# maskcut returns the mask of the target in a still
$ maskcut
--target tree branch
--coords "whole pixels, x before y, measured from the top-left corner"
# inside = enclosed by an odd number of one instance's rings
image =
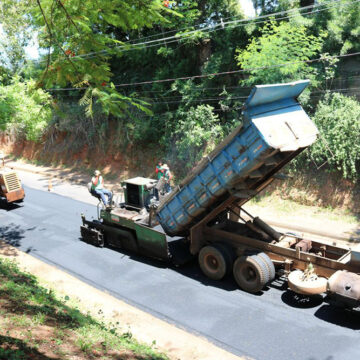
[[[39,7],[41,11],[43,18],[48,30],[50,36],[50,40],[52,37],[56,42],[61,50],[65,56],[66,59],[68,60],[75,70],[76,71],[78,71],[77,67],[75,65],[71,60],[55,37],[54,37],[48,22],[46,18],[45,14],[41,5],[40,0],[36,0]],[[46,71],[47,73],[47,70]]]
[[[62,0],[56,0],[60,5],[64,11],[69,21],[71,22],[78,32],[79,34],[80,32],[80,30],[79,29],[71,17],[61,1]]]

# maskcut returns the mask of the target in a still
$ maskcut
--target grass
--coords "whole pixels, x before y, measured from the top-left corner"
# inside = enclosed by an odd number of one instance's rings
[[[39,285],[36,278],[30,274],[20,271],[16,263],[5,259],[0,259],[0,360],[49,359],[68,359],[74,357],[78,359],[104,359],[143,360],[147,359],[156,360],[166,360],[167,356],[156,351],[154,347],[138,343],[129,331],[123,332],[118,323],[110,324],[82,313],[76,306],[71,305],[71,301],[68,296],[61,298],[52,291]]]
[[[352,213],[348,210],[339,208],[335,209],[329,206],[325,207],[313,205],[305,205],[293,200],[283,198],[275,193],[270,194],[266,193],[265,195],[254,197],[256,198],[251,199],[245,207],[256,208],[271,209],[271,217],[282,216],[288,216],[291,214],[295,214],[298,216],[310,216],[316,219],[326,219],[330,221],[334,221],[346,223],[352,225],[357,225],[359,222],[358,216]]]

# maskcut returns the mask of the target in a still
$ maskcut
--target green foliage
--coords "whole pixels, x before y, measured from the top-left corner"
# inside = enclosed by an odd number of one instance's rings
[[[30,80],[26,82],[19,81],[16,77],[11,84],[7,86],[0,86],[0,129],[13,131],[17,134],[29,140],[38,141],[42,135],[47,125],[51,119],[52,114],[51,103],[51,96],[41,89],[37,89],[34,81]]]
[[[320,94],[312,96],[311,91],[318,94],[333,87],[352,87],[350,80],[343,79],[340,86],[335,85],[335,78],[348,76],[350,69],[347,65],[349,60],[356,64],[357,57],[337,59],[332,56],[358,50],[360,36],[360,4],[346,0],[340,0],[312,11],[299,11],[300,7],[315,4],[314,0],[253,0],[258,14],[291,10],[289,17],[279,14],[264,24],[263,20],[246,25],[233,23],[220,28],[218,23],[242,19],[241,1],[235,0],[203,0],[171,1],[168,9],[161,0],[138,1],[108,0],[99,1],[91,0],[2,0],[0,6],[1,23],[5,35],[0,41],[3,56],[0,66],[0,125],[2,129],[16,129],[18,133],[30,139],[38,139],[47,122],[36,116],[36,106],[28,99],[33,97],[26,91],[25,101],[19,102],[22,93],[10,79],[15,72],[25,79],[36,79],[38,88],[53,88],[70,87],[79,89],[66,91],[49,91],[54,97],[54,109],[52,119],[48,126],[45,147],[58,146],[58,151],[79,150],[86,144],[91,148],[111,146],[124,148],[130,144],[160,144],[162,153],[167,153],[172,160],[180,160],[181,165],[193,163],[200,158],[202,152],[213,147],[211,136],[229,133],[238,122],[242,105],[253,84],[279,83],[307,78],[311,79],[311,88],[302,94],[300,100],[310,114],[315,111]],[[42,50],[40,62],[25,62],[24,47],[36,32]],[[227,75],[196,77],[202,75],[233,71],[238,63],[245,72]],[[55,144],[56,135],[64,132],[70,134],[62,144]],[[354,164],[346,167],[345,176],[352,177]],[[50,112],[49,100],[44,99],[45,111],[44,116]],[[330,167],[344,167],[338,160],[330,162]],[[193,76],[190,80],[161,81]],[[136,86],[114,86],[131,83],[144,83]],[[327,3],[329,0],[319,0],[316,4]],[[331,130],[324,127],[324,137]],[[319,112],[325,104],[324,99],[319,106]],[[323,60],[311,62],[315,57]],[[324,110],[323,119],[327,116]]]
[[[295,26],[286,22],[277,23],[272,21],[262,27],[260,37],[254,37],[245,49],[238,49],[237,60],[242,69],[247,70],[249,77],[242,82],[247,85],[279,83],[308,78],[313,80],[313,85],[316,85],[314,69],[305,62],[318,55],[321,49],[324,35],[321,31],[319,36],[314,36],[309,34],[305,26]],[[288,64],[285,66],[280,66],[283,64]]]
[[[330,168],[340,170],[343,174],[344,178],[348,178],[354,180],[359,178],[360,152],[360,103],[353,98],[348,97],[338,93],[327,94],[323,100],[319,103],[313,118],[319,129],[325,141],[320,138],[311,148],[311,157],[318,163],[328,160]]]
[[[160,0],[150,0],[142,3],[136,0],[125,1],[119,0],[112,1],[74,0],[65,2],[49,0],[36,0],[31,12],[34,26],[39,32],[40,46],[48,49],[48,54],[45,59],[46,67],[38,86],[52,87],[57,86],[64,87],[69,85],[86,89],[85,93],[82,99],[82,104],[85,104],[87,116],[93,116],[93,102],[98,101],[105,114],[121,116],[129,106],[135,106],[142,110],[146,110],[145,104],[138,101],[133,101],[119,93],[111,83],[112,74],[110,64],[111,56],[121,56],[123,49],[129,50],[129,46],[118,47],[124,43],[116,38],[116,32],[127,32],[131,30],[138,30],[144,27],[150,27],[155,23],[166,21],[164,14],[171,12],[164,7]],[[85,54],[90,54],[95,56],[81,56]]]
[[[187,168],[191,168],[204,154],[213,150],[217,142],[223,138],[223,131],[219,121],[219,117],[213,113],[213,108],[208,105],[200,105],[195,108],[193,106],[187,111],[181,114],[182,115],[177,124],[175,129],[176,145],[179,158],[185,162]]]
[[[2,332],[8,336],[0,336],[1,345],[0,354],[0,359],[18,360],[34,358],[41,358],[43,352],[40,346],[50,340],[55,343],[52,350],[60,352],[69,348],[73,351],[74,347],[78,347],[75,351],[83,351],[93,357],[96,351],[98,357],[104,358],[111,351],[110,357],[115,357],[127,350],[133,351],[133,358],[145,358],[157,360],[167,360],[167,356],[158,352],[150,346],[138,343],[132,336],[130,332],[120,328],[119,323],[108,323],[102,318],[96,319],[88,313],[84,314],[75,306],[69,304],[70,296],[60,297],[52,291],[39,285],[37,279],[32,275],[22,272],[14,261],[10,261],[6,259],[0,259],[0,291],[2,302],[2,316],[7,320],[2,322]],[[9,336],[10,331],[14,330],[14,325],[20,328],[16,337]],[[53,338],[38,338],[44,328],[44,334],[53,334]],[[67,352],[62,358],[70,357]],[[37,336],[31,335],[36,331]],[[27,332],[22,331],[25,327]]]
[[[31,7],[32,0],[23,0],[19,1],[11,0],[0,0],[0,17],[1,21],[0,38],[0,65],[9,66],[13,73],[17,73],[22,65],[24,64],[25,52],[25,46],[29,44],[34,34],[33,28],[31,28],[31,22],[28,11]]]
[[[326,15],[320,13],[315,20],[315,26],[318,28],[322,27],[326,28],[329,36],[327,38],[325,44],[325,48],[328,52],[345,54],[352,51],[358,51],[360,44],[360,6],[359,2],[344,0],[340,0],[338,6],[332,7],[325,13]],[[325,3],[325,0],[320,0],[319,3]]]

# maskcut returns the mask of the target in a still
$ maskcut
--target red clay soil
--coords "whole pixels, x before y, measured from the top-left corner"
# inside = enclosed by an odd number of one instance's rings
[[[69,135],[59,133],[50,147],[48,139],[45,143],[36,144],[28,141],[15,141],[6,135],[0,133],[0,148],[7,153],[34,161],[39,161],[44,165],[64,166],[85,172],[98,168],[105,174],[112,174],[113,178],[117,180],[139,176],[154,177],[154,170],[157,160],[164,157],[159,147],[155,144],[143,146],[134,146],[130,144],[123,150],[119,150],[119,145],[113,145],[113,140],[109,140],[110,145],[105,152],[100,149],[91,149],[86,145],[78,150],[71,150]],[[346,209],[356,214],[360,214],[360,204],[358,200],[360,195],[360,183],[355,184],[342,178],[340,174],[333,173],[329,174],[326,170],[317,171],[308,169],[302,174],[297,174],[291,179],[284,181],[275,181],[265,192],[274,193],[284,199],[289,199],[301,204]],[[177,168],[181,165],[169,163],[176,180]]]
[[[92,170],[96,168],[102,170],[104,174],[112,173],[117,177],[124,178],[128,178],[136,176],[142,176],[147,177],[154,176],[154,169],[158,158],[162,156],[158,147],[153,146],[143,147],[134,147],[130,145],[123,151],[117,149],[111,144],[105,152],[100,149],[90,149],[86,144],[78,150],[72,150],[65,144],[69,142],[66,134],[62,134],[57,137],[52,146],[46,145],[43,143],[35,143],[24,140],[20,141],[15,141],[8,135],[0,134],[0,147],[6,153],[33,161],[37,161],[45,165],[65,166],[85,170]]]

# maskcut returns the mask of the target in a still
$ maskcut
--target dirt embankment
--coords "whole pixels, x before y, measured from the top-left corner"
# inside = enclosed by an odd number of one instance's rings
[[[308,170],[295,174],[291,177],[283,181],[279,180],[274,181],[260,196],[271,194],[279,197],[283,199],[291,200],[297,203],[304,205],[347,210],[352,213],[356,214],[360,214],[360,184],[343,179],[339,173],[330,173],[325,170],[306,169]]]
[[[91,172],[96,168],[102,170],[109,180],[115,181],[136,176],[153,177],[155,165],[158,159],[163,159],[167,161],[160,146],[153,144],[138,146],[129,145],[121,151],[110,136],[109,143],[106,149],[97,148],[93,149],[85,145],[80,148],[71,145],[71,136],[64,133],[59,135],[53,140],[45,139],[45,142],[37,144],[26,141],[15,141],[6,135],[0,135],[0,146],[5,153],[11,154],[45,165],[64,166],[82,172]],[[339,174],[329,173],[324,169],[318,170],[304,169],[304,171],[296,174],[291,178],[284,181],[276,180],[260,195],[271,194],[305,205],[346,209],[355,214],[360,214],[360,185],[344,179]],[[177,164],[169,163],[172,170],[176,182]]]
[[[50,142],[47,138],[45,142],[37,143],[21,140],[23,141],[14,140],[9,135],[0,134],[0,147],[6,153],[29,160],[36,163],[49,166],[51,165],[59,167],[63,166],[68,167],[85,172],[91,172],[95,169],[99,169],[110,178],[114,180],[139,176],[149,177],[154,175],[154,171],[157,160],[162,157],[162,153],[156,145],[150,145],[146,147],[140,147],[128,145],[125,149],[121,150],[109,140],[109,144],[106,149],[94,148],[89,148],[86,144],[80,148],[72,147],[69,140],[69,136],[62,134],[58,135],[56,139]]]

